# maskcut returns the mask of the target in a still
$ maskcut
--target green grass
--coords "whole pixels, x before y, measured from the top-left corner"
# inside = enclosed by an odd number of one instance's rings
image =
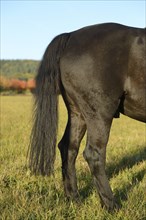
[[[67,201],[64,196],[61,173],[61,162],[58,148],[55,166],[55,177],[51,177],[31,176],[26,164],[26,157],[32,123],[31,119],[32,101],[32,96],[18,96],[8,97],[1,97],[1,135],[0,158],[0,220],[21,220],[26,219],[33,220],[37,219],[44,220],[61,220],[65,219],[90,220],[142,220],[146,219],[146,142],[145,135],[146,129],[144,124],[123,116],[119,119],[115,119],[112,126],[110,138],[107,148],[107,164],[106,168],[110,183],[117,200],[121,203],[122,207],[119,211],[112,214],[107,213],[106,210],[102,209],[95,189],[93,185],[90,173],[87,165],[83,158],[82,154],[85,144],[85,137],[82,142],[76,166],[77,170],[78,183],[80,196],[80,201],[77,203]],[[61,98],[60,100],[60,110],[58,140],[60,139],[63,133],[67,118],[66,111]]]

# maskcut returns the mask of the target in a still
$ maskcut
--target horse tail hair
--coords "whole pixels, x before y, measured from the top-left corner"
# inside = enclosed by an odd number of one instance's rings
[[[58,92],[60,89],[60,69],[59,64],[60,58],[65,48],[70,35],[67,33],[56,36],[48,46],[45,52],[42,60],[40,64],[36,78],[36,85],[34,97],[35,97],[34,110],[34,122],[32,130],[30,144],[28,152],[29,158],[29,166],[31,171],[35,174],[48,175],[52,174],[54,170],[54,166],[56,151],[56,141],[58,122]]]

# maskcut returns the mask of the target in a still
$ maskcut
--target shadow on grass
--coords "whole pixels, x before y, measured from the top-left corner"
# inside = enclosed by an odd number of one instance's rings
[[[128,197],[128,192],[134,188],[138,183],[142,181],[143,178],[146,173],[146,168],[138,172],[133,175],[132,180],[131,182],[126,184],[126,185],[124,184],[122,188],[119,189],[117,188],[114,194],[117,204],[119,204],[120,207],[122,207],[122,203],[123,201],[127,201]]]
[[[139,152],[137,149],[137,151],[130,155],[128,155],[122,158],[119,162],[111,164],[108,165],[106,171],[108,178],[112,178],[113,176],[118,174],[121,170],[123,170],[127,168],[132,168],[134,165],[139,163],[146,159],[146,147],[144,146]],[[125,185],[119,191],[118,188],[115,192],[115,197],[117,201],[117,202],[121,207],[121,202],[127,200],[127,192],[137,184],[143,179],[145,172],[146,174],[146,169],[143,170],[135,174],[132,178],[131,184]],[[91,175],[89,172],[85,173],[86,172],[81,172],[79,176],[79,182],[81,179],[86,182],[85,183],[86,186],[79,191],[81,198],[82,202],[83,201],[92,194],[93,190],[93,184],[92,180]]]
[[[92,177],[90,172],[88,170],[85,174],[85,172],[81,172],[79,177],[78,179],[79,183],[81,180],[85,182],[85,187],[81,188],[79,191],[80,197],[81,195],[81,200],[83,200],[83,201],[91,195],[89,194],[92,194],[94,186]]]
[[[120,172],[120,171],[125,169],[128,168],[128,169],[133,167],[136,164],[143,161],[144,160],[146,160],[146,146],[142,146],[144,147],[142,148],[138,151],[138,147],[137,146],[137,151],[134,152],[134,153],[124,156],[121,160],[116,163],[109,164],[106,169],[106,171],[108,178],[112,178],[112,177]]]

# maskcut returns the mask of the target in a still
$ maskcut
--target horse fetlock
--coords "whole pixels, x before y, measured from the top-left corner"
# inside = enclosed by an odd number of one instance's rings
[[[78,190],[76,176],[69,175],[69,173],[66,173],[64,176],[63,180],[64,188],[65,193],[67,197],[71,198],[75,199],[74,198],[78,197]]]
[[[118,209],[119,207],[117,203],[116,204],[115,200],[113,196],[109,197],[105,195],[101,194],[98,196],[100,196],[101,206],[106,209],[110,212],[111,212]]]
[[[75,200],[79,197],[78,189],[76,187],[74,188],[69,182],[65,181],[64,182],[64,188],[65,194],[68,199]]]

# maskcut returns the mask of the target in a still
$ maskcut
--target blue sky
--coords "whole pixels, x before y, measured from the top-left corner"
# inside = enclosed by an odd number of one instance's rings
[[[80,28],[89,25],[106,22],[115,22],[120,23],[131,26],[141,27],[145,27],[146,12],[145,10],[146,4],[145,0],[121,0],[123,1],[117,0],[109,1],[111,0],[81,1],[53,1],[45,0],[47,1],[35,0],[1,0],[1,44],[0,59],[35,59],[40,60],[42,56],[45,49],[53,37],[61,33],[65,32],[69,32]]]

